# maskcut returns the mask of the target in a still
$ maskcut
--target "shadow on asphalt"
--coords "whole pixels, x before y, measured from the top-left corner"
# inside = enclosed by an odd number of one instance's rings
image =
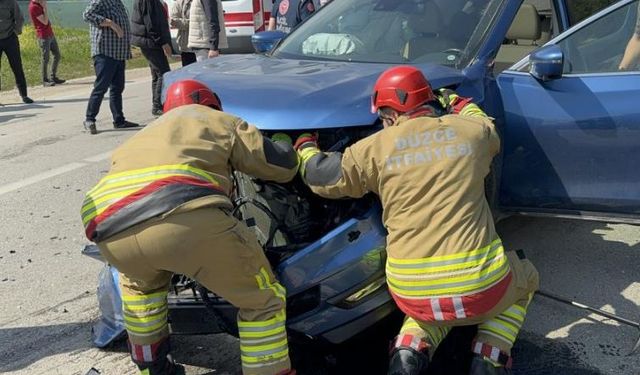
[[[40,360],[55,355],[86,350],[93,346],[90,339],[91,321],[81,323],[74,323],[33,327],[5,328],[0,328],[0,373],[15,371],[23,369]]]
[[[23,119],[33,117],[37,115],[33,114],[15,114],[13,115],[6,115],[0,116],[0,125],[12,120]]]

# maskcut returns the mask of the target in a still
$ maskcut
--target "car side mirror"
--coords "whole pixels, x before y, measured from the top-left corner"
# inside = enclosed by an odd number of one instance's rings
[[[251,40],[255,53],[266,53],[272,50],[275,45],[282,39],[286,36],[286,33],[277,30],[275,31],[265,31],[253,34]]]
[[[540,48],[532,53],[529,58],[529,73],[538,80],[545,81],[562,77],[564,62],[564,58],[562,50],[556,45],[550,45]]]

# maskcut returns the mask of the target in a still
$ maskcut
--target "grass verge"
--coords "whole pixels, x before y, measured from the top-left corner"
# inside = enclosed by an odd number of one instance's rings
[[[56,27],[54,31],[62,56],[58,71],[58,77],[65,79],[71,79],[95,75],[90,49],[90,38],[88,29],[73,29]],[[37,41],[33,27],[25,27],[20,39],[21,54],[23,66],[28,86],[42,85],[41,68],[41,51]],[[15,86],[14,77],[4,53],[0,63],[1,91],[13,90]],[[133,58],[127,62],[127,69],[145,67],[149,65],[136,47],[132,48]],[[50,65],[52,60],[51,56]]]

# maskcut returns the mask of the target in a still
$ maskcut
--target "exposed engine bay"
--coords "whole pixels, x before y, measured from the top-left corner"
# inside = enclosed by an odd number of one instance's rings
[[[255,229],[259,242],[263,247],[273,267],[277,266],[282,260],[320,238],[334,228],[350,218],[358,216],[370,208],[373,197],[369,196],[359,199],[345,199],[335,200],[323,198],[315,194],[307,187],[298,175],[290,183],[282,184],[255,179],[236,171],[235,176],[237,197],[235,201],[235,215],[249,226]],[[342,129],[325,129],[318,133],[319,148],[326,151],[342,151],[348,146],[376,131],[377,127],[367,126]],[[299,134],[291,134],[293,139]]]
[[[260,180],[239,172],[234,172],[235,186],[234,215],[255,230],[258,241],[262,246],[271,265],[275,269],[283,261],[322,237],[338,226],[351,218],[358,217],[370,210],[376,197],[371,194],[359,199],[325,199],[313,193],[304,183],[298,174],[291,182],[283,184]],[[235,309],[222,298],[191,279],[182,275],[175,275],[172,281],[172,292],[169,296],[169,304],[186,306],[206,305],[208,314],[198,319],[211,321],[212,332],[221,331],[237,335],[237,327],[235,323]],[[321,149],[327,151],[343,151],[348,146],[378,130],[377,126],[366,126],[341,129],[326,129],[318,132],[318,142]],[[186,320],[194,320],[193,313],[197,310],[192,310],[191,315],[185,315],[184,319],[174,314],[171,320],[180,319],[183,326]],[[288,133],[294,140],[301,132]],[[290,318],[296,314],[288,308]],[[268,138],[273,134],[265,133]]]

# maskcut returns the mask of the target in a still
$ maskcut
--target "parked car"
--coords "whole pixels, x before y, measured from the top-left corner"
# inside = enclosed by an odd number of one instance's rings
[[[640,71],[619,72],[616,68],[636,24],[638,0],[622,0],[579,22],[585,15],[584,1],[452,0],[342,0],[332,2],[286,37],[276,31],[256,35],[256,45],[267,54],[224,56],[166,74],[164,88],[180,79],[202,80],[219,94],[226,111],[242,117],[269,134],[276,131],[299,132],[317,129],[322,149],[339,150],[382,128],[378,118],[370,112],[370,97],[376,77],[391,65],[410,64],[422,69],[435,88],[451,88],[465,96],[473,97],[495,120],[502,135],[503,149],[487,182],[487,192],[495,210],[503,215],[531,214],[640,223],[640,175],[636,170],[640,160],[640,108],[636,103],[640,89]],[[344,342],[394,312],[395,306],[386,290],[384,274],[385,254],[385,230],[377,197],[353,200],[328,201],[311,194],[300,181],[279,185],[237,175],[238,213],[254,228],[288,295],[288,325],[291,336],[335,344]],[[184,295],[177,286],[169,310],[173,332],[213,332],[221,328],[199,314],[206,305],[220,321],[233,322],[234,308],[209,293]],[[185,285],[185,279],[176,278],[176,286]]]

